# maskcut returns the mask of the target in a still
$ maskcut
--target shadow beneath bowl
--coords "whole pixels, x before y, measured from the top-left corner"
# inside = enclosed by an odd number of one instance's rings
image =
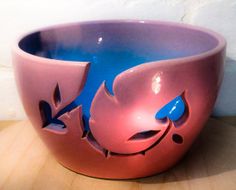
[[[228,125],[221,121],[210,117],[205,127],[199,137],[185,156],[176,166],[166,172],[149,177],[132,180],[131,181],[144,184],[153,184],[173,182],[195,179],[208,177],[211,176],[234,170],[236,169],[236,127]]]

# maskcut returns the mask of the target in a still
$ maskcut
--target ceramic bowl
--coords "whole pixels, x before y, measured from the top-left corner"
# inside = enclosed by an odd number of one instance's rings
[[[13,60],[18,90],[27,115],[37,132],[58,161],[64,166],[76,172],[93,177],[122,179],[149,176],[166,170],[178,162],[190,147],[203,127],[211,112],[215,102],[222,78],[225,49],[225,40],[220,35],[208,30],[188,25],[156,21],[145,21],[125,20],[123,21],[105,21],[83,22],[51,27],[33,32],[20,38],[13,50]]]

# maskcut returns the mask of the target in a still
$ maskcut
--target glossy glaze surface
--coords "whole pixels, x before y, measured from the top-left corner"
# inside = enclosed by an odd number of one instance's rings
[[[146,176],[163,171],[175,164],[187,150],[202,128],[213,107],[222,77],[225,42],[223,38],[217,34],[206,30],[184,25],[163,22],[115,21],[102,21],[100,22],[88,22],[49,28],[26,36],[19,43],[14,52],[14,62],[16,77],[20,94],[26,111],[35,128],[59,161],[64,165],[77,172],[93,176],[107,178],[130,178]]]

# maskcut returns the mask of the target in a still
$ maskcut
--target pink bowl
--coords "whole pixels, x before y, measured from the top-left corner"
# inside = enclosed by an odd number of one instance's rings
[[[95,177],[120,179],[144,177],[166,170],[175,164],[184,155],[198,135],[209,116],[214,105],[223,75],[223,67],[226,42],[220,35],[208,30],[182,24],[154,21],[131,21],[106,21],[84,22],[47,28],[26,35],[19,39],[13,51],[13,60],[18,90],[26,112],[35,129],[59,162],[66,167],[76,172]]]

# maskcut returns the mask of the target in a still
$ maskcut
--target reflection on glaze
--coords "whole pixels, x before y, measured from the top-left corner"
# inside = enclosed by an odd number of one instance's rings
[[[156,94],[158,94],[161,88],[161,75],[162,73],[161,72],[157,74],[152,78],[152,91]]]
[[[177,96],[176,98],[171,101],[159,110],[156,115],[156,119],[163,119],[167,117],[171,120],[174,121],[176,121],[181,118],[181,117],[184,113],[185,109],[185,104],[181,96]]]

